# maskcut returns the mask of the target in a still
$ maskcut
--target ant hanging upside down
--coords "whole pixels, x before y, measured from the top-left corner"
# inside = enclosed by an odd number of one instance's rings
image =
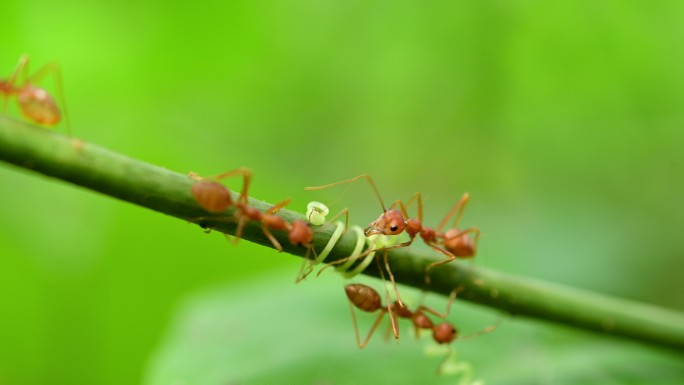
[[[460,290],[458,289],[452,291],[444,314],[440,313],[433,309],[422,305],[412,310],[396,301],[392,303],[390,312],[382,303],[379,293],[371,287],[363,284],[347,284],[344,289],[348,298],[354,328],[356,341],[359,348],[364,348],[378,327],[385,315],[389,313],[392,328],[396,327],[396,320],[392,320],[393,314],[397,317],[411,320],[417,339],[420,335],[420,330],[431,330],[433,341],[440,345],[449,345],[449,350],[442,361],[438,368],[438,374],[452,355],[452,348],[449,344],[456,340],[470,339],[495,330],[501,321],[501,317],[493,324],[481,330],[465,336],[460,335],[459,331],[452,323],[445,321],[436,324],[429,318],[428,313],[443,319],[448,316],[452,304]],[[365,339],[361,341],[359,335],[358,326],[354,308],[367,312],[379,312]]]

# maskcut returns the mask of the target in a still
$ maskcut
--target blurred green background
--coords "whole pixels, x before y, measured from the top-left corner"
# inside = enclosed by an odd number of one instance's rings
[[[378,215],[379,203],[364,184],[312,194],[302,189],[370,172],[387,201],[423,192],[427,223],[435,223],[466,190],[472,196],[462,224],[483,229],[476,265],[684,310],[684,246],[681,234],[684,222],[684,2],[575,1],[552,5],[542,1],[255,1],[209,2],[124,1],[112,2],[5,0],[0,28],[0,74],[9,76],[21,54],[31,54],[33,70],[52,60],[60,62],[72,131],[76,136],[124,154],[178,171],[209,175],[249,165],[255,173],[252,195],[272,203],[293,196],[292,209],[301,210],[309,199],[323,199],[336,209],[350,207],[352,222],[363,225]],[[244,242],[236,246],[184,222],[7,165],[0,166],[0,385],[89,384],[365,383],[375,376],[401,383],[420,371],[429,382],[439,361],[422,353],[424,341],[412,342],[407,324],[401,345],[383,343],[379,335],[367,350],[357,351],[341,284],[333,279],[292,284],[301,260]],[[678,383],[684,376],[682,357],[652,348],[522,319],[506,321],[495,333],[463,343],[459,353],[487,383]],[[223,343],[221,322],[206,328],[215,362],[186,344],[185,321],[208,313],[210,319],[248,323],[252,327],[243,340]],[[472,331],[491,323],[496,314],[461,302],[451,319]],[[185,367],[218,369],[216,376],[181,375]],[[257,368],[260,375],[244,374],[245,362]],[[287,370],[276,369],[287,356]]]

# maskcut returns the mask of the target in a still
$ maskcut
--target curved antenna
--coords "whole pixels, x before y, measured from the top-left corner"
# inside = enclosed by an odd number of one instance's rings
[[[332,183],[326,185],[318,186],[305,187],[305,190],[311,191],[314,190],[318,190],[327,188],[335,186],[342,184],[354,182],[362,178],[366,179],[371,186],[379,201],[382,207],[383,211],[387,211],[386,207],[382,198],[374,182],[369,174],[363,174],[352,178]]]

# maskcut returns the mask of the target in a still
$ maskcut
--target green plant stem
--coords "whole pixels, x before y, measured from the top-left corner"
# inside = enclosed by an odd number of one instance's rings
[[[523,277],[517,277],[455,261],[433,270],[431,285],[425,285],[424,274],[426,266],[439,256],[425,251],[401,249],[390,253],[390,263],[397,282],[430,291],[447,295],[456,287],[464,286],[459,297],[518,316],[526,316],[611,335],[624,337],[678,350],[684,351],[684,314],[654,306]],[[193,180],[184,175],[130,158],[58,133],[6,117],[0,117],[0,158],[4,161],[169,215],[229,234],[235,231],[235,221],[225,220],[233,214],[230,209],[219,215],[209,214],[198,206],[190,192]],[[354,247],[357,236],[350,232],[342,237],[326,261],[333,261],[348,256]],[[242,238],[267,246],[273,247],[263,234],[258,223],[247,223]],[[316,250],[321,250],[326,244],[335,226],[325,225],[316,229],[314,243]],[[290,245],[284,232],[273,232],[288,253],[301,256],[306,254],[306,248]],[[289,221],[303,218],[303,214],[284,209],[278,213]],[[270,204],[251,198],[249,204],[263,211],[269,208]],[[379,275],[377,268],[372,264],[364,273],[375,276]]]

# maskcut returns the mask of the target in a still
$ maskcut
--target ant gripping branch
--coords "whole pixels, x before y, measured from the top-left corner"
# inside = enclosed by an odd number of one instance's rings
[[[211,177],[204,178],[193,172],[187,174],[190,178],[196,181],[191,188],[191,192],[198,204],[207,211],[211,213],[221,213],[230,207],[247,206],[248,200],[248,192],[252,177],[251,170],[245,167],[242,167]],[[217,181],[236,175],[241,175],[243,179],[243,186],[237,203],[233,201],[230,191],[222,184]]]
[[[369,257],[354,271],[359,272],[368,265],[371,254],[378,252],[410,245],[414,237],[419,233],[422,226],[419,221],[412,219],[404,219],[408,214],[402,202],[398,201],[388,210],[372,178],[367,174],[363,174],[353,178],[321,186],[307,187],[304,190],[318,190],[327,188],[342,184],[354,182],[363,178],[369,183],[382,207],[383,213],[364,230],[364,234],[368,237],[398,235],[406,231],[411,240],[400,244],[388,243],[384,238],[374,238],[369,249],[359,256],[352,256],[334,262],[333,264],[339,264],[347,262],[352,263],[356,260],[363,257]],[[401,304],[401,298],[389,265],[387,253],[383,253],[384,264],[394,288],[398,300]],[[392,208],[398,203],[402,211]],[[422,211],[422,205],[418,208]]]
[[[456,258],[470,258],[475,256],[480,233],[479,228],[471,227],[461,231],[457,228],[466,205],[469,199],[469,194],[466,192],[445,216],[436,229],[428,228],[423,228],[420,233],[423,240],[427,245],[447,256],[447,259],[431,263],[426,269],[425,274],[426,283],[430,284],[430,278],[429,273],[431,269],[452,261]],[[451,228],[443,233],[443,228],[450,219],[455,213],[458,213]],[[422,214],[419,210],[419,216],[422,220]],[[473,239],[468,235],[475,234]]]
[[[405,205],[401,200],[397,200],[387,209],[371,177],[367,174],[363,174],[356,177],[326,185],[306,188],[308,190],[317,190],[335,186],[341,184],[353,182],[363,178],[368,181],[380,202],[383,212],[376,220],[369,224],[365,231],[366,236],[378,234],[387,235],[397,235],[405,232],[410,237],[408,241],[375,249],[374,251],[384,251],[385,266],[396,289],[396,285],[388,263],[386,251],[397,248],[407,247],[411,245],[418,234],[429,247],[445,255],[447,259],[432,263],[426,268],[425,277],[426,283],[430,283],[429,271],[433,268],[449,262],[457,258],[466,258],[474,256],[476,252],[476,247],[480,232],[478,228],[471,228],[461,231],[457,227],[466,204],[469,199],[469,194],[465,193],[455,206],[450,210],[436,229],[431,228],[423,225],[423,209],[421,193],[417,192]],[[409,218],[406,207],[415,201],[417,204],[418,218]],[[444,225],[458,212],[452,229],[442,232]],[[475,233],[475,240],[469,237],[470,233]],[[398,205],[400,210],[394,209]]]
[[[63,115],[69,133],[69,124],[64,101],[64,96],[59,65],[55,62],[48,63],[33,74],[29,76],[29,57],[25,55],[20,58],[17,66],[8,79],[0,79],[0,94],[4,99],[2,110],[6,111],[8,99],[15,96],[24,117],[35,123],[46,126],[53,126],[59,123]],[[51,72],[54,76],[57,93],[62,105],[62,112],[53,97],[45,89],[34,85]]]
[[[191,193],[199,205],[207,211],[214,214],[221,213],[231,207],[236,208],[235,217],[238,223],[235,235],[235,244],[241,237],[245,224],[249,221],[260,222],[262,231],[267,238],[278,251],[283,251],[282,244],[272,235],[271,230],[280,231],[286,231],[289,242],[294,245],[300,245],[307,248],[307,258],[309,252],[313,251],[313,232],[309,225],[306,221],[299,219],[290,223],[275,213],[290,203],[290,199],[288,198],[276,204],[265,212],[259,210],[249,205],[248,193],[252,175],[250,170],[244,166],[209,178],[203,178],[192,172],[188,174],[195,182],[191,188]],[[238,200],[234,202],[230,190],[217,180],[241,174],[243,180],[243,184]]]

